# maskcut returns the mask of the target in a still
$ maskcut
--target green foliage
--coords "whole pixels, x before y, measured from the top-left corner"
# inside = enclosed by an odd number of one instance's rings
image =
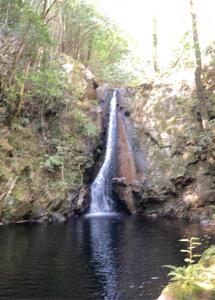
[[[99,78],[103,79],[111,84],[115,86],[118,85],[127,85],[131,86],[132,84],[136,86],[142,82],[144,72],[140,68],[136,70],[135,67],[135,62],[131,62],[131,60],[127,59],[130,61],[124,60],[123,59],[121,63],[117,62],[117,63],[104,64],[101,68],[97,68],[96,72],[99,77]]]
[[[14,105],[17,101],[18,98],[20,94],[20,90],[22,85],[23,85],[24,80],[23,75],[18,73],[14,80],[12,84],[5,87],[5,96],[4,101],[6,104],[6,105],[10,106]]]
[[[173,54],[174,56],[170,65],[170,68],[175,68],[179,70],[185,70],[194,67],[193,54],[193,42],[191,30],[184,33],[179,42],[179,46],[175,49],[173,50]]]
[[[49,109],[54,110],[58,107],[63,103],[64,98],[63,98],[65,90],[67,89],[67,85],[66,80],[64,76],[60,71],[60,66],[55,62],[49,64],[43,64],[40,68],[30,75],[29,81],[30,89],[28,94],[33,99],[41,101],[45,104],[45,109]]]
[[[215,295],[215,274],[214,270],[215,264],[215,246],[211,246],[211,247],[204,251],[199,262],[195,264],[189,264],[186,268],[185,266],[181,267],[168,266],[171,270],[170,274],[172,283],[168,285],[164,291],[165,296],[170,294],[172,298],[180,300],[195,299],[214,299]]]
[[[58,69],[55,67],[51,65],[52,66],[42,66],[44,67],[39,69],[34,73],[32,74],[30,79],[32,82],[32,88],[31,92],[32,96],[34,96],[44,98],[48,100],[49,99],[55,97],[59,98],[62,97],[63,93],[61,88],[61,84],[64,83],[63,80],[61,80],[59,72],[59,67]]]
[[[87,137],[91,138],[95,138],[97,135],[97,130],[96,125],[91,122],[90,122],[87,124],[86,122],[84,127],[86,132]]]
[[[170,265],[163,266],[172,269],[167,276],[170,276],[172,281],[191,286],[194,285],[199,285],[203,282],[207,282],[207,284],[211,284],[214,282],[215,276],[213,272],[213,267],[211,270],[209,267],[210,265],[215,263],[215,247],[212,247],[205,251],[202,255],[194,253],[194,249],[201,245],[200,239],[196,237],[192,237],[189,239],[182,239],[179,241],[187,243],[187,248],[179,251],[187,254],[187,258],[186,256],[185,261],[189,265],[187,266],[178,267]],[[201,257],[200,261],[197,263],[195,263],[195,259]]]
[[[173,270],[168,274],[168,276],[172,276],[171,280],[173,281],[182,280],[189,280],[189,277],[192,277],[193,273],[195,274],[196,273],[196,269],[195,268],[192,264],[195,262],[195,258],[200,257],[202,256],[199,254],[194,253],[194,249],[202,244],[200,241],[200,239],[196,237],[192,237],[189,239],[180,239],[179,241],[187,243],[187,247],[186,249],[182,249],[179,251],[187,254],[187,256],[184,260],[185,262],[189,264],[189,266],[187,267],[185,266],[181,267],[177,267],[169,265],[164,266]]]
[[[202,267],[196,264],[192,265],[186,266],[181,267],[169,266],[165,266],[171,269],[171,270],[168,275],[169,276],[171,277],[170,281],[176,281],[187,284],[187,283],[192,284],[196,281],[197,278],[201,273],[203,269]]]
[[[46,160],[44,164],[45,169],[47,169],[49,171],[53,171],[61,167],[62,167],[63,163],[63,156],[58,153],[54,155],[45,155],[45,158]]]
[[[0,67],[4,69],[1,71],[9,76],[0,77],[0,83],[3,89],[3,93],[1,95],[3,101],[6,105],[11,119],[22,111],[23,97],[29,85],[32,81],[29,78],[29,72],[33,80],[33,73],[39,72],[38,68],[39,64],[42,69],[44,66],[43,58],[47,56],[44,49],[53,45],[53,41],[50,29],[45,20],[42,13],[42,5],[43,1],[26,1],[16,0],[12,1],[4,0],[0,0],[0,15],[1,19],[0,24],[7,37],[6,42],[1,45],[4,51],[8,52],[6,65],[0,61]],[[29,95],[30,97],[30,91],[28,89]],[[41,61],[38,63],[38,58]]]
[[[212,126],[212,124],[209,124],[208,130],[202,131],[199,136],[198,140],[194,148],[194,155],[199,156],[203,154],[205,154],[210,153],[213,157],[215,153],[214,140],[215,142],[214,137]],[[210,130],[210,125],[211,127],[212,130]]]
[[[205,265],[209,265],[211,261],[212,262],[215,263],[215,245],[213,245],[204,252],[201,257],[201,263],[203,263]]]
[[[215,41],[214,41],[205,49],[204,54],[210,57],[212,64],[215,64]]]
[[[52,41],[49,28],[45,24],[44,20],[41,13],[42,5],[38,5],[38,2],[33,1],[29,1],[13,0],[15,1],[0,0],[0,14],[3,27],[12,34],[21,40],[24,38],[25,40],[25,55],[31,55],[35,56],[39,47],[50,45]]]
[[[48,194],[43,197],[48,203],[59,190],[64,200],[68,191],[78,191],[83,184],[85,171],[93,166],[93,148],[95,147],[98,134],[97,126],[92,122],[90,112],[96,101],[88,102],[86,98],[86,74],[83,67],[78,61],[89,67],[100,78],[112,77],[117,80],[117,73],[122,74],[117,67],[126,56],[128,52],[127,40],[122,33],[112,21],[97,11],[94,6],[87,1],[79,0],[50,1],[40,0],[0,0],[0,23],[3,37],[1,41],[0,66],[0,118],[15,137],[12,143],[14,155],[17,159],[5,158],[16,167],[9,168],[13,176],[19,176],[24,164],[29,167],[30,179],[34,178],[32,188],[35,192],[36,201],[40,201],[40,190],[43,185]],[[72,65],[72,71],[69,75],[62,66],[68,63]],[[19,140],[29,130],[31,134],[23,139],[25,143]],[[45,12],[51,3],[56,3],[47,14]],[[26,189],[29,199],[33,199],[31,193]],[[103,68],[108,73],[102,73]]]
[[[73,123],[73,129],[75,129],[77,133],[82,134],[87,137],[92,138],[96,137],[97,133],[97,129],[95,124],[93,124],[84,112],[77,108],[74,108],[71,113],[72,113]]]
[[[187,254],[187,257],[183,260],[190,265],[187,266],[179,267],[168,265],[164,266],[171,269],[171,272],[167,275],[171,277],[171,281],[180,281],[184,283],[188,283],[186,282],[192,283],[192,281],[196,280],[196,276],[199,276],[199,272],[203,271],[201,266],[200,268],[197,264],[195,265],[192,264],[195,262],[195,258],[200,257],[202,256],[199,254],[194,253],[194,249],[199,246],[201,245],[200,239],[196,237],[192,237],[189,239],[180,239],[179,241],[187,243],[187,248],[185,249],[181,249],[180,251]]]
[[[64,74],[60,71],[60,67],[59,63],[55,62],[48,63],[44,62],[40,67],[35,70],[31,70],[27,80],[24,75],[17,72],[12,83],[5,87],[5,95],[4,102],[12,115],[15,110],[20,100],[20,92],[24,86],[24,94],[22,95],[24,103],[26,108],[33,106],[35,112],[38,116],[42,110],[43,115],[46,111],[50,111],[55,113],[59,113],[61,107],[65,106],[66,102],[65,95],[69,88],[67,81]],[[22,121],[25,117],[21,119]],[[22,112],[25,114],[25,111]]]
[[[129,52],[128,44],[128,40],[114,23],[114,22],[100,13],[89,1],[77,0],[65,0],[62,5],[63,15],[63,21],[65,24],[65,29],[63,45],[64,51],[66,53],[73,56],[73,58],[79,60],[93,71],[97,78],[104,80],[109,73],[110,65],[119,64],[126,57]],[[110,72],[114,73],[114,65]],[[115,75],[118,74],[116,70]],[[104,75],[104,70],[106,70]]]
[[[72,170],[66,177],[66,180],[68,184],[68,186],[73,186],[74,189],[79,189],[83,183],[83,179],[81,173],[76,170]]]

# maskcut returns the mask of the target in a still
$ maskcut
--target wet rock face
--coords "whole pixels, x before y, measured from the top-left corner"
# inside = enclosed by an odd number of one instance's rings
[[[168,84],[159,82],[138,88],[140,89],[127,91],[126,97],[122,104],[130,113],[130,118],[133,124],[128,123],[129,131],[129,135],[132,139],[135,161],[137,168],[137,178],[141,186],[141,190],[136,194],[135,201],[135,205],[137,212],[148,215],[157,214],[161,216],[173,216],[193,218],[211,218],[215,212],[215,201],[214,197],[215,181],[215,161],[213,156],[213,152],[215,141],[215,124],[211,121],[206,132],[202,133],[200,124],[197,117],[198,113],[197,101],[193,92],[193,84],[188,80],[169,82]],[[210,110],[215,109],[215,103],[211,102]]]
[[[133,187],[133,185],[128,184],[125,180],[125,178],[116,178],[113,183],[114,187],[114,191],[116,195],[118,200],[122,203],[124,207],[126,207],[129,213],[130,212],[132,214],[136,214],[137,210],[136,211],[135,201],[135,197]],[[124,182],[120,181],[123,180]]]
[[[75,212],[78,214],[82,214],[86,213],[89,208],[90,201],[89,203],[90,195],[90,188],[88,187],[83,187],[80,192],[78,196],[76,205],[75,206]]]
[[[118,177],[121,178],[125,178],[125,180],[128,184],[132,184],[137,178],[135,161],[134,160],[132,149],[129,143],[123,119],[122,113],[119,113],[118,116]]]
[[[118,146],[117,173],[117,177],[114,181],[114,190],[120,200],[121,201],[126,204],[127,208],[132,214],[136,213],[135,200],[135,195],[134,195],[137,183],[137,175],[136,166],[131,143],[130,143],[126,125],[123,108],[122,107],[118,114]],[[121,92],[117,101],[121,102],[124,95],[124,91]],[[120,107],[120,102],[119,106]]]

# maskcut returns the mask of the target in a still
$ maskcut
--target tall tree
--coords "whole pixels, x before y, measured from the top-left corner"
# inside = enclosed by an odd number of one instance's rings
[[[158,59],[158,43],[157,26],[157,19],[155,15],[153,17],[153,34],[152,32],[153,36],[153,62],[154,70],[157,74],[159,72]]]
[[[204,94],[203,86],[201,77],[202,73],[202,66],[201,53],[199,40],[197,24],[197,17],[196,13],[194,9],[194,5],[193,0],[189,0],[192,21],[192,25],[193,39],[196,62],[195,79],[197,97],[199,101],[199,107],[201,115],[203,129],[205,129],[209,120],[208,110],[207,109],[206,100]]]

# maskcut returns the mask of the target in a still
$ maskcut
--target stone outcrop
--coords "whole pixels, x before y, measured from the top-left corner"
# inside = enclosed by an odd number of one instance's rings
[[[75,60],[71,57],[65,54],[60,54],[58,58],[58,60],[63,71],[66,75],[69,84],[73,84],[75,81],[75,89],[79,89],[79,97],[84,99],[93,100],[97,99],[97,94],[96,90],[98,87],[98,85],[92,72],[79,62]]]
[[[137,179],[136,167],[133,155],[133,153],[127,134],[122,112],[119,112],[118,117],[118,156],[117,177],[114,182],[115,182],[115,190],[120,200],[126,203],[128,210],[132,213],[136,213],[136,209],[134,203],[135,202],[134,198],[133,189]]]
[[[62,53],[56,60],[56,71],[62,75],[62,81],[67,88],[63,91],[62,98],[52,102],[50,107],[44,108],[43,118],[38,114],[39,104],[33,108],[35,100],[24,104],[23,119],[29,121],[24,124],[14,123],[10,128],[7,123],[0,122],[1,139],[0,144],[0,223],[13,223],[23,221],[33,221],[62,222],[76,212],[83,212],[87,206],[85,194],[83,188],[90,181],[96,157],[96,153],[102,128],[101,113],[96,97],[97,84],[91,72],[78,62]],[[4,106],[0,104],[0,121],[4,116]]]
[[[173,216],[201,219],[202,220],[214,218],[215,214],[215,151],[214,147],[215,141],[215,124],[212,114],[207,130],[202,132],[199,116],[198,103],[195,97],[194,83],[192,79],[193,75],[192,70],[189,74],[179,74],[179,78],[163,78],[162,80],[143,85],[135,90],[131,88],[127,89],[127,93],[125,99],[122,104],[127,111],[127,122],[129,135],[132,139],[135,161],[137,168],[137,173],[138,181],[141,186],[141,190],[135,194],[135,210],[146,215]],[[211,113],[215,108],[214,94],[210,90],[215,81],[214,77],[210,78],[205,75],[205,93],[208,98],[208,108]]]
[[[122,113],[119,113],[118,118],[118,177],[126,178],[125,179],[128,184],[131,184],[137,180],[136,168],[132,150],[131,146],[129,142],[125,127]]]

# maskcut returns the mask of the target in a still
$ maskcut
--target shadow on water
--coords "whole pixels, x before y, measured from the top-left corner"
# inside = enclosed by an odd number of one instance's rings
[[[164,286],[168,281],[167,275],[168,270],[161,267],[166,264],[183,265],[183,255],[179,251],[182,246],[177,240],[185,236],[203,236],[208,233],[198,224],[188,224],[183,222],[166,220],[147,220],[143,218],[118,214],[110,216],[82,217],[65,224],[16,226],[9,226],[0,228],[0,299],[36,299],[111,300],[117,299],[124,300],[136,300],[140,299],[149,300],[156,299]]]

